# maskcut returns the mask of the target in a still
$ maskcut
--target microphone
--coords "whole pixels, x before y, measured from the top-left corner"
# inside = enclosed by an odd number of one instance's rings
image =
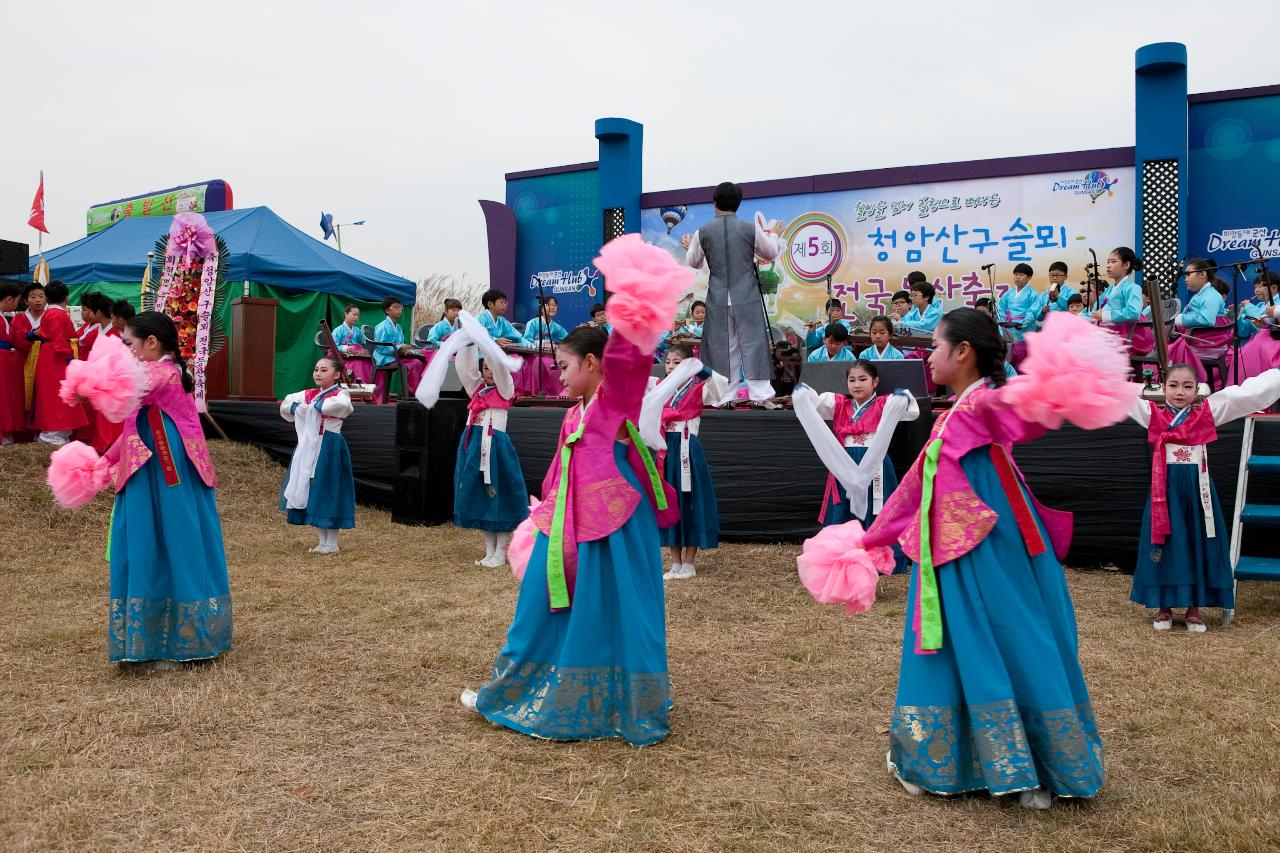
[[[988,270],[994,267],[995,265],[994,263],[990,263],[982,266],[981,269],[984,271]]]

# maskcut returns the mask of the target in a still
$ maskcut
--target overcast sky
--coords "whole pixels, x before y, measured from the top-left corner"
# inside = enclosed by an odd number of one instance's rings
[[[94,203],[217,177],[231,183],[237,207],[268,205],[294,225],[317,236],[321,209],[368,225],[344,232],[344,248],[361,259],[412,279],[438,272],[488,277],[484,223],[476,198],[504,199],[504,172],[596,159],[593,121],[600,116],[624,116],[645,124],[644,190],[649,191],[715,183],[1133,144],[1133,51],[1142,44],[1173,39],[1188,44],[1190,92],[1280,84],[1280,27],[1273,2],[1190,2],[958,3],[940,0],[897,2],[469,2],[313,2],[81,3],[17,0],[4,4],[2,69],[11,115],[0,138],[0,238],[37,242],[25,219],[41,168],[45,171],[50,246],[83,237],[85,209]]]

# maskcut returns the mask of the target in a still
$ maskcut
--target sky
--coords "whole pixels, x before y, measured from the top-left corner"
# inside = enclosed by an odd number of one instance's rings
[[[1182,41],[1189,51],[1189,91],[1202,92],[1280,83],[1274,56],[1280,30],[1270,2],[953,3],[929,0],[889,3],[728,0],[650,3],[528,2],[319,2],[105,3],[22,1],[5,4],[3,74],[11,105],[25,110],[0,136],[0,238],[37,244],[26,221],[40,170],[45,170],[48,248],[85,236],[84,213],[91,204],[217,177],[229,182],[238,208],[265,205],[316,237],[321,210],[367,225],[343,230],[344,249],[360,259],[412,279],[443,273],[483,281],[489,275],[484,220],[476,199],[504,200],[504,173],[596,159],[595,118],[620,115],[645,125],[644,191],[875,168],[1132,145],[1134,50],[1153,41]]]

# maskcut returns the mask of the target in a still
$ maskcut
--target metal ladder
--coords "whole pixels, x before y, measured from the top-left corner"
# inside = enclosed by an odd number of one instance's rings
[[[1246,580],[1280,581],[1280,558],[1240,556],[1244,524],[1273,527],[1280,526],[1280,504],[1248,502],[1249,476],[1251,472],[1280,474],[1280,456],[1253,455],[1253,446],[1256,427],[1259,423],[1280,424],[1280,415],[1250,415],[1245,420],[1235,500],[1231,538],[1230,554],[1235,582]],[[1235,611],[1223,609],[1222,623],[1225,627],[1233,621]]]

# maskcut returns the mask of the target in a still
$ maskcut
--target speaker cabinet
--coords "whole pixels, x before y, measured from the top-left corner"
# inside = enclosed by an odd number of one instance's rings
[[[396,471],[393,480],[392,521],[400,524],[433,525],[451,521],[453,517],[453,477],[457,449],[468,416],[466,400],[442,399],[429,411],[414,399],[400,401],[397,405],[395,439]]]

